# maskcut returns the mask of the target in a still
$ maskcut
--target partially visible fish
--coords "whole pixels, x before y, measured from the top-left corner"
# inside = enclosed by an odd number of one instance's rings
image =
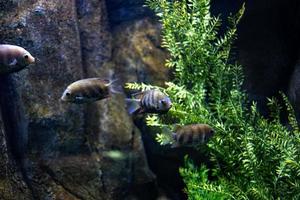
[[[124,152],[117,150],[111,150],[109,151],[105,151],[103,152],[103,156],[109,158],[113,160],[125,160],[128,155],[127,156]]]
[[[1,44],[0,47],[0,74],[7,74],[15,72],[17,72],[23,69],[27,66],[31,64],[35,63],[35,59],[28,51],[23,48],[19,46],[5,44]]]
[[[203,144],[207,142],[209,138],[213,137],[215,130],[214,132],[213,128],[206,124],[192,124],[184,126],[180,127],[180,126],[176,128],[172,134],[174,141],[172,148],[183,146],[193,145],[198,144]]]
[[[126,99],[127,105],[127,109],[130,115],[131,114],[154,113],[163,114],[168,112],[172,105],[172,103],[170,99],[167,95],[160,91],[155,89],[156,90],[148,90],[143,92],[137,93],[132,95],[134,99]]]
[[[63,93],[64,94],[60,97],[62,101],[67,102],[78,104],[89,103],[100,100],[110,97],[112,93],[120,93],[122,92],[117,90],[117,86],[115,86],[115,82],[116,80],[113,81],[105,79],[97,78],[88,78],[86,79],[79,80],[75,82],[74,82],[67,87]]]

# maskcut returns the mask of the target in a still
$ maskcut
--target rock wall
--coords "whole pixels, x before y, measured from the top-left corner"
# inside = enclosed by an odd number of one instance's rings
[[[6,133],[4,126],[4,123],[2,118],[0,115],[0,139],[1,137],[0,144],[0,168],[1,166],[0,175],[0,199],[6,200],[25,199],[31,199],[33,198],[32,193],[30,189],[26,183],[22,174],[22,171],[20,167],[19,168],[16,161],[13,157],[9,148],[8,147]]]
[[[109,99],[86,105],[65,104],[59,101],[60,96],[67,85],[81,78],[98,76],[105,77],[115,73],[124,82],[128,80],[141,80],[137,77],[140,72],[134,72],[126,67],[143,70],[150,67],[154,74],[159,73],[166,55],[159,48],[159,29],[157,23],[150,20],[138,19],[127,26],[135,27],[133,33],[128,30],[126,37],[136,36],[142,44],[137,44],[136,40],[127,42],[132,44],[129,50],[121,43],[127,39],[111,26],[107,17],[105,1],[69,0],[71,1],[47,0],[6,1],[1,0],[0,39],[1,43],[17,44],[26,48],[39,60],[37,64],[18,73],[0,78],[1,107],[3,119],[0,124],[1,154],[0,165],[9,172],[2,171],[0,175],[3,177],[0,188],[8,188],[0,191],[0,199],[88,199],[88,200],[137,198],[137,195],[147,196],[151,199],[155,198],[155,176],[149,168],[139,130],[135,126],[125,110],[124,95],[116,95]],[[135,56],[129,63],[121,61],[136,55],[124,53],[132,50],[141,54],[140,62],[134,63]],[[162,82],[164,75],[159,74],[158,78],[152,79]],[[17,188],[9,190],[16,181]],[[139,24],[148,26],[144,31]],[[117,36],[120,43],[111,39]],[[153,49],[144,51],[148,46]],[[145,80],[151,75],[144,75]],[[112,55],[118,55],[116,60]],[[156,59],[157,54],[161,59]],[[154,188],[149,190],[149,185]],[[146,33],[135,33],[139,31]]]

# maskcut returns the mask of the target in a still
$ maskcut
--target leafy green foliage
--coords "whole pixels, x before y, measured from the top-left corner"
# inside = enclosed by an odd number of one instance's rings
[[[205,166],[201,166],[199,169],[194,166],[191,162],[186,162],[186,168],[181,168],[180,171],[181,174],[184,174],[186,181],[187,187],[187,191],[189,195],[189,199],[193,199],[198,200],[198,199],[213,200],[223,200],[228,199],[233,196],[227,192],[227,187],[225,184],[224,186],[220,184],[210,183],[208,181],[208,170]]]
[[[283,98],[287,105],[289,113],[290,130],[281,124],[279,119],[280,107],[275,99],[270,99],[269,104],[272,115],[272,119],[264,119],[257,111],[256,106],[247,102],[246,94],[241,89],[243,78],[241,67],[230,60],[231,45],[236,36],[236,26],[244,11],[244,7],[234,16],[229,17],[229,27],[223,36],[219,35],[220,19],[210,14],[210,0],[147,0],[148,6],[157,12],[163,26],[163,45],[170,53],[170,58],[166,62],[166,66],[174,70],[175,78],[173,82],[166,83],[166,89],[143,84],[127,84],[128,88],[145,90],[153,87],[161,90],[170,96],[173,102],[173,106],[167,115],[158,116],[152,115],[147,117],[147,124],[161,128],[161,132],[157,137],[158,142],[164,145],[173,142],[170,134],[174,124],[184,125],[194,123],[206,123],[212,126],[216,132],[215,136],[208,142],[207,147],[212,165],[209,169],[205,166],[197,167],[187,160],[185,168],[179,170],[186,184],[186,191],[190,199],[300,199],[300,133],[295,119],[294,112],[287,99],[283,94]]]

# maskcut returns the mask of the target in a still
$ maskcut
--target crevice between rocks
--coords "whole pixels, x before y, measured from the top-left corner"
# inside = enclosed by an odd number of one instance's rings
[[[83,75],[83,79],[95,74],[89,74],[90,64],[89,55],[86,54],[92,53],[87,50],[91,48],[89,42],[91,34],[86,32],[84,25],[82,24],[86,21],[90,21],[89,16],[91,14],[89,8],[94,1],[75,0],[77,19],[77,27],[80,41],[81,63]],[[91,127],[91,119],[90,115],[96,115],[98,118],[99,116],[98,110],[93,107],[87,106],[84,111],[84,116],[85,122],[84,129],[87,134],[86,139],[89,146],[90,152],[94,160],[96,166],[99,171],[99,179],[101,183],[101,188],[104,193],[107,194],[107,188],[105,180],[106,180],[100,163],[101,159],[93,156],[94,153],[99,154],[99,149],[95,147],[94,141],[95,137],[92,132],[92,130],[100,132],[100,129],[95,126]],[[100,6],[103,2],[99,1]],[[97,50],[100,51],[100,49]]]
[[[64,186],[65,185],[56,178],[54,173],[48,166],[42,165],[41,168],[46,174],[50,176],[50,177],[55,183],[55,184],[60,186],[66,191],[70,194],[77,198],[79,200],[83,200],[85,199],[81,196],[75,193],[71,190]]]
[[[81,63],[83,75],[85,77],[87,77],[87,69],[84,65],[84,54],[83,47],[84,47],[82,38],[82,34],[80,28],[80,23],[79,21],[82,14],[81,14],[82,12],[83,0],[75,0],[76,11],[77,25],[76,24],[78,34],[80,47]]]
[[[22,101],[16,87],[15,80],[13,75],[0,75],[0,108],[4,126],[5,134],[5,139],[7,144],[7,148],[9,160],[14,161],[22,175],[23,180],[31,192],[34,199],[38,199],[35,193],[29,177],[26,154],[27,153],[28,135],[28,122],[26,118]]]

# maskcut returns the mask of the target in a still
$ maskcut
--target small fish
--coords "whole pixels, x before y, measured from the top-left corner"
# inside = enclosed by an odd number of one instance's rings
[[[23,48],[18,46],[5,44],[0,44],[0,74],[7,74],[19,71],[31,64],[35,63],[35,58],[27,51]]]
[[[111,93],[121,93],[121,91],[117,91],[115,84],[115,80],[111,81],[106,79],[96,78],[89,78],[85,79],[79,80],[69,85],[63,93],[61,100],[65,102],[69,102],[77,104],[89,103],[107,98],[111,96]]]
[[[127,156],[124,152],[117,150],[111,150],[109,151],[105,151],[103,152],[103,156],[109,158],[113,160],[125,160],[128,155]]]
[[[131,99],[126,99],[127,105],[127,109],[130,115],[131,114],[154,113],[163,114],[168,112],[172,105],[170,98],[166,95],[160,91],[155,89],[156,90],[149,90],[131,95],[135,98]]]
[[[210,138],[214,135],[214,131],[213,128],[206,124],[191,124],[189,125],[176,127],[174,132],[172,134],[174,141],[172,148],[174,148],[182,146],[193,145],[201,143],[203,144],[207,142],[209,138]]]

